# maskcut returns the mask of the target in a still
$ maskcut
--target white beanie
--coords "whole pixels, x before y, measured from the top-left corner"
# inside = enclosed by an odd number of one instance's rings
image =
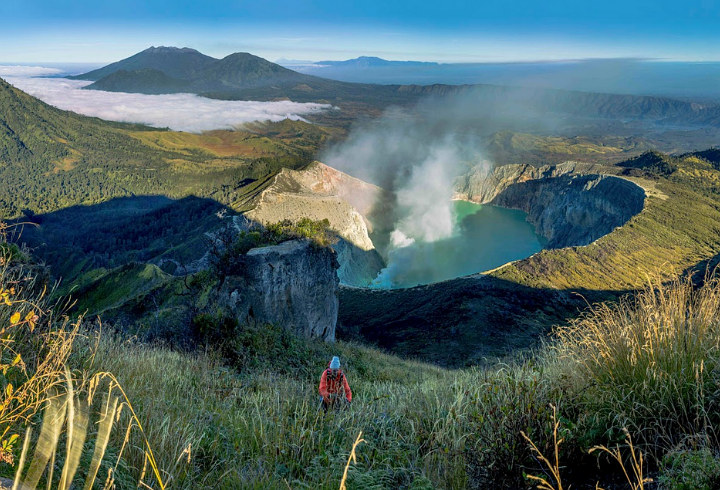
[[[333,357],[330,364],[330,368],[333,369],[339,369],[340,367],[340,362],[339,357],[335,356],[333,356]]]

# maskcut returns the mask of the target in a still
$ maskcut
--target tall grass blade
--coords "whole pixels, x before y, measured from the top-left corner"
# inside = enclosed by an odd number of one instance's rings
[[[20,486],[22,472],[25,462],[29,448],[32,432],[32,428],[28,427],[26,431],[25,437],[22,450],[16,471],[14,480],[12,490],[19,490]]]
[[[22,484],[24,489],[34,489],[36,488],[45,469],[56,449],[63,424],[65,419],[66,403],[66,397],[63,395],[58,395],[50,399],[46,408],[40,433],[29,469],[25,479]]]
[[[107,447],[111,433],[119,401],[118,397],[108,395],[103,405],[97,437],[91,463],[84,486],[84,490],[91,490],[95,481],[101,463]]]
[[[89,408],[87,400],[76,399],[75,405],[73,425],[69,433],[69,438],[67,456],[60,482],[59,489],[64,490],[69,489],[78,467],[87,435],[87,431],[89,419]]]

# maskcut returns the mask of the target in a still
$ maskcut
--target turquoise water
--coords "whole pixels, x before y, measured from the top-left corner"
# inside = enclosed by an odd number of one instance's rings
[[[454,212],[456,219],[454,236],[434,242],[417,242],[409,246],[391,251],[388,258],[388,267],[381,272],[373,286],[384,288],[399,288],[431,283],[489,270],[511,261],[527,257],[539,251],[543,248],[540,238],[535,234],[533,226],[526,221],[526,213],[516,210],[507,209],[489,205],[480,205],[463,201],[454,201]]]

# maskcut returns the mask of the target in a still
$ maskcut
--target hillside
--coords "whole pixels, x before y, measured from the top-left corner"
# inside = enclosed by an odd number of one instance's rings
[[[143,69],[131,70],[120,69],[111,73],[92,85],[95,89],[115,92],[119,91],[149,94],[162,94],[182,92],[186,92],[191,90],[189,82],[171,77],[164,72],[157,69],[149,68],[141,68]]]
[[[30,214],[52,211],[74,205],[99,203],[115,197],[149,194],[159,194],[177,198],[190,195],[211,196],[220,201],[229,203],[237,200],[243,186],[272,174],[284,166],[294,168],[307,164],[318,147],[333,136],[332,132],[307,123],[287,121],[249,126],[245,131],[212,131],[201,135],[157,130],[143,126],[107,122],[56,109],[16,89],[0,79],[0,216],[15,217],[25,210]]]
[[[132,409],[119,412],[105,450],[105,464],[96,478],[99,485],[110,471],[116,486],[162,488],[161,479],[175,488],[337,488],[354,441],[363,437],[347,475],[348,488],[527,488],[529,476],[543,476],[537,454],[555,454],[556,480],[572,488],[625,488],[617,483],[650,478],[670,488],[712,488],[720,475],[719,448],[711,430],[719,421],[714,405],[719,394],[716,371],[720,285],[715,277],[696,290],[688,280],[652,285],[620,304],[596,305],[568,326],[556,329],[548,344],[527,359],[461,370],[448,370],[388,355],[366,346],[341,341],[332,344],[299,338],[282,325],[246,325],[206,320],[195,342],[182,349],[142,342],[113,333],[106,323],[86,321],[79,331],[53,313],[63,307],[42,299],[39,286],[10,293],[12,301],[0,303],[0,320],[13,325],[5,334],[24,361],[38,355],[36,345],[51,346],[51,339],[64,338],[62,351],[48,349],[45,359],[54,362],[52,370],[28,363],[28,372],[42,374],[30,399],[13,398],[12,407],[28,417],[14,417],[8,408],[0,408],[6,433],[25,435],[27,426],[40,426],[40,407],[63,386],[73,385],[81,398],[87,384],[98,393],[121,394]],[[346,409],[324,414],[318,405],[318,377],[334,354],[339,356],[354,396]],[[109,277],[104,289],[85,289],[80,299],[94,296],[109,306],[121,298],[124,288],[144,288],[164,278],[156,268],[132,264],[138,282],[129,282],[117,274]],[[0,275],[0,288],[5,291],[19,280],[35,282],[40,269],[29,254],[6,254],[8,244],[0,242],[6,264]],[[96,434],[90,429],[86,446],[80,448],[79,476],[84,479]],[[39,314],[36,326],[9,319],[17,308],[24,315],[30,307]],[[25,378],[11,365],[8,372],[19,391],[35,380]],[[630,453],[646,462],[634,476],[625,466]],[[97,421],[104,396],[97,396],[87,411]],[[617,451],[617,461],[597,454],[599,444]],[[156,314],[155,321],[173,330],[175,319]],[[0,476],[14,478],[14,466],[0,465]],[[57,451],[55,462],[61,468],[66,460],[65,451]],[[58,428],[61,447],[68,440],[67,430]],[[150,450],[157,473],[146,470]],[[5,447],[5,454],[15,455],[20,447]]]

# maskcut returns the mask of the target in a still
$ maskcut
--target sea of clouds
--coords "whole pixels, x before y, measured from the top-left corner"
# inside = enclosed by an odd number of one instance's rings
[[[85,115],[113,121],[139,123],[181,131],[196,132],[215,129],[231,129],[248,122],[257,121],[304,120],[303,116],[329,110],[333,107],[327,104],[280,101],[267,102],[255,101],[227,101],[210,99],[191,94],[148,95],[81,89],[92,82],[57,78],[38,78],[61,73],[57,68],[0,65],[0,76],[17,88],[53,106]]]

